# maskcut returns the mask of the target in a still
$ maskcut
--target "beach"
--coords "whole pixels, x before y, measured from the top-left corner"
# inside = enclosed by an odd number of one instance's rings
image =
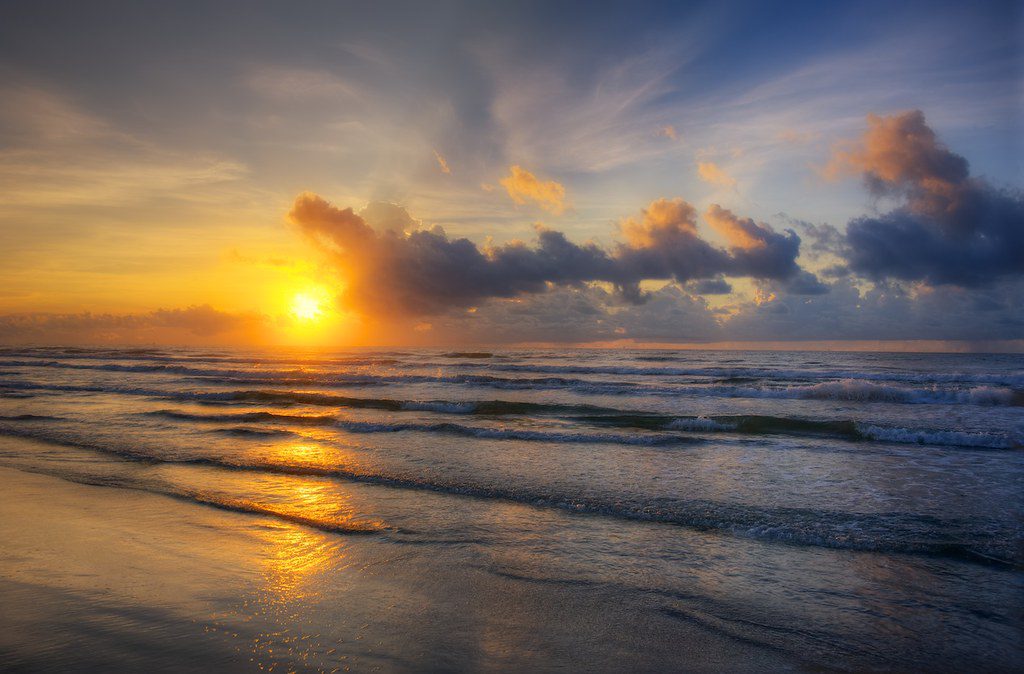
[[[696,353],[462,353],[256,354],[231,352],[26,350],[4,353],[0,429],[0,583],[0,655],[10,671],[864,671],[1012,670],[1024,663],[1021,641],[1022,558],[1018,386],[1021,358]]]

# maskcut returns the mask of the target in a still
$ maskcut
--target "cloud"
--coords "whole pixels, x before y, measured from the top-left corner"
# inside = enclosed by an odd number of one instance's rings
[[[795,259],[799,254],[800,238],[793,230],[786,230],[785,234],[776,233],[768,224],[755,222],[749,218],[741,218],[716,204],[711,204],[704,217],[714,229],[727,239],[733,259],[730,268],[732,275],[774,279],[789,279],[800,271]]]
[[[846,247],[845,234],[837,228],[827,223],[816,224],[802,220],[790,218],[784,213],[778,215],[790,221],[788,222],[801,230],[808,244],[805,249],[816,255],[830,255],[841,256],[845,255]]]
[[[719,277],[718,278],[699,280],[687,284],[686,289],[694,294],[701,295],[726,295],[733,292],[733,286],[723,278]]]
[[[681,199],[659,199],[621,225],[626,241],[611,249],[571,242],[560,232],[538,226],[533,246],[518,241],[482,249],[466,238],[450,239],[441,228],[401,228],[380,224],[395,222],[395,211],[373,226],[365,214],[356,214],[351,208],[339,209],[313,193],[299,195],[288,217],[329,256],[346,283],[341,299],[344,306],[366,315],[398,317],[430,315],[475,307],[487,300],[541,294],[556,286],[578,286],[599,281],[617,287],[621,299],[637,302],[650,298],[640,293],[639,282],[648,279],[685,281],[718,278],[724,274],[782,281],[797,277],[801,270],[796,264],[800,240],[795,233],[778,234],[766,225],[738,218],[720,207],[708,213],[746,232],[746,239],[727,250],[713,246],[698,235],[695,208]]]
[[[562,234],[549,230],[538,230],[538,247],[532,248],[517,242],[483,251],[467,239],[449,239],[441,228],[417,230],[404,234],[391,230],[375,230],[350,208],[338,209],[316,195],[307,193],[297,198],[289,217],[308,236],[329,253],[347,282],[341,299],[346,306],[370,315],[412,316],[442,313],[452,308],[468,308],[486,299],[542,292],[549,283],[572,283],[587,279],[610,279],[614,274],[614,264],[606,252],[594,246],[578,246],[567,241]]]
[[[399,234],[417,229],[421,223],[415,219],[401,206],[393,203],[380,201],[372,201],[359,212],[359,216],[371,227],[378,231],[391,231]]]
[[[666,119],[678,119],[679,108],[671,96],[681,88],[671,79],[696,54],[698,34],[682,40],[678,32],[670,42],[638,50],[629,50],[609,59],[594,59],[582,53],[560,53],[557,64],[533,50],[509,52],[508,45],[498,42],[479,51],[480,61],[490,73],[494,96],[489,109],[504,145],[504,155],[530,165],[575,172],[599,172],[652,160],[671,149],[663,134],[652,133],[652,129],[664,129]],[[614,48],[606,43],[602,51]],[[574,62],[564,62],[565,55]]]
[[[672,141],[678,140],[678,132],[676,128],[672,125],[664,125],[659,131],[659,135],[667,138]]]
[[[437,162],[442,173],[447,174],[451,174],[450,168],[444,156],[440,154],[437,150],[434,150],[434,154]]]
[[[668,285],[650,294],[648,301],[641,305],[622,304],[619,297],[598,286],[558,287],[546,293],[526,298],[495,300],[469,315],[449,315],[432,320],[433,336],[440,344],[460,343],[585,342],[631,339],[641,341],[704,341],[718,338],[723,335],[715,317],[702,299],[696,298],[674,285]]]
[[[200,152],[186,152],[152,143],[118,130],[111,123],[84,110],[68,97],[42,87],[18,82],[4,82],[0,77],[0,195],[0,218],[10,213],[20,216],[49,209],[136,205],[155,198],[198,202],[214,193],[221,199],[237,188],[249,169],[237,161]]]
[[[805,270],[799,270],[797,273],[783,282],[782,287],[787,293],[794,295],[822,295],[827,293],[831,290],[830,286],[824,283],[813,274]]]
[[[143,314],[43,313],[8,314],[0,316],[0,343],[17,344],[25,343],[38,344],[86,343],[194,342],[196,338],[210,339],[261,330],[269,325],[269,318],[260,314],[222,312],[206,304],[175,309],[160,309]]]
[[[900,200],[901,205],[886,214],[857,218],[847,224],[847,256],[850,270],[875,280],[894,279],[926,282],[933,285],[985,286],[1005,277],[1024,275],[1024,197],[1018,192],[1001,190],[970,176],[968,162],[942,145],[927,125],[922,111],[916,110],[888,117],[868,116],[868,130],[858,141],[838,147],[826,172],[833,175],[854,171],[862,174],[871,193]]]
[[[850,279],[841,279],[830,286],[830,293],[810,296],[780,293],[772,302],[759,305],[753,302],[738,304],[733,316],[723,324],[723,333],[736,340],[903,340],[923,338],[945,340],[1003,340],[1024,338],[1024,285],[1020,282],[999,282],[980,290],[946,286],[936,287],[881,283],[867,290],[861,289]]]
[[[563,213],[565,209],[565,187],[556,181],[542,181],[537,178],[533,174],[517,165],[512,165],[510,169],[510,175],[499,182],[505,187],[510,197],[518,204],[535,203],[543,209],[555,215]]]
[[[264,97],[285,101],[327,99],[342,97],[356,97],[357,93],[350,85],[335,75],[325,70],[292,68],[272,66],[258,69],[251,72],[246,79],[246,83],[250,89]]]
[[[735,187],[737,183],[735,179],[713,162],[698,162],[698,173],[701,179],[711,184],[730,188]]]
[[[629,276],[635,279],[646,278],[674,278],[680,281],[717,276],[730,266],[730,257],[726,251],[717,248],[700,238],[697,229],[697,214],[693,206],[681,199],[659,199],[643,209],[639,218],[629,218],[623,222],[622,229],[628,243],[619,247],[618,258],[622,266],[629,270]]]

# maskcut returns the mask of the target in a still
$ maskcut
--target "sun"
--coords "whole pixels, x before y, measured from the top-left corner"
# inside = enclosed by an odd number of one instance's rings
[[[291,306],[291,313],[301,321],[308,322],[313,322],[318,320],[323,317],[327,309],[327,299],[324,293],[319,293],[312,291],[303,291],[295,294],[292,299]]]

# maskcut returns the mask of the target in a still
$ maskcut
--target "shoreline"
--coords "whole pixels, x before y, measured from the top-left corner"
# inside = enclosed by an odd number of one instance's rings
[[[330,534],[264,517],[222,511],[143,492],[72,483],[53,477],[0,468],[5,497],[0,503],[0,532],[6,543],[0,562],[0,586],[5,600],[0,615],[0,652],[10,669],[28,671],[96,671],[125,668],[154,671],[327,671],[365,671],[558,669],[728,671],[800,670],[802,665],[770,647],[724,635],[686,611],[650,611],[644,605],[616,606],[596,587],[555,584],[486,570],[473,547],[451,546],[439,551],[360,536]]]

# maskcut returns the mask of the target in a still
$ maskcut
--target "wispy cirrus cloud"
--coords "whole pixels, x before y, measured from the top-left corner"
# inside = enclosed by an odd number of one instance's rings
[[[66,96],[46,88],[21,82],[0,83],[0,138],[4,143],[0,151],[0,191],[5,196],[0,203],[0,212],[67,207],[125,205],[161,195],[183,200],[199,198],[202,190],[237,182],[247,174],[247,167],[238,161],[222,156],[180,152],[139,138],[90,113]]]
[[[434,154],[439,168],[442,173],[447,174],[451,174],[451,170],[445,157],[440,153],[436,150],[434,150]]]

